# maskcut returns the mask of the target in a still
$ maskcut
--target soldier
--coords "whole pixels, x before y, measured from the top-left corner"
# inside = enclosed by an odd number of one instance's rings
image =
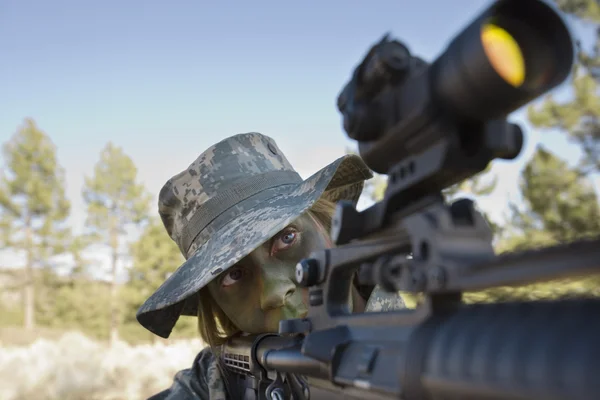
[[[358,155],[349,155],[338,159],[304,181],[292,167],[273,139],[258,133],[247,133],[229,137],[214,145],[204,152],[184,171],[171,178],[159,192],[159,214],[170,237],[175,241],[186,260],[143,304],[137,314],[137,319],[145,328],[166,339],[181,314],[197,316],[200,336],[208,346],[198,354],[191,368],[178,372],[170,388],[154,396],[151,400],[168,399],[236,399],[243,389],[236,380],[226,374],[215,355],[218,351],[218,346],[234,335],[277,332],[280,319],[301,318],[307,315],[307,290],[298,286],[295,280],[295,265],[312,252],[334,246],[328,234],[335,203],[339,200],[357,201],[363,189],[364,181],[373,175]],[[348,301],[353,312],[402,307],[402,298],[356,285]]]

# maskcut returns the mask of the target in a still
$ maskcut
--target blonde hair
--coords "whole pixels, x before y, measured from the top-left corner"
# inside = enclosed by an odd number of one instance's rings
[[[207,287],[205,287],[199,291],[198,318],[198,328],[200,336],[205,343],[212,348],[219,346],[240,332],[240,331],[217,304],[211,295]],[[332,218],[336,208],[336,204],[326,199],[321,198],[306,212],[313,217],[329,232],[331,227]]]

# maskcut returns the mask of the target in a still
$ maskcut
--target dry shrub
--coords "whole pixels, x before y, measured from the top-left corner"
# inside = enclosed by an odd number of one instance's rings
[[[191,367],[194,357],[205,345],[199,340],[177,341],[159,344],[131,346],[121,342],[111,348],[106,344],[93,341],[77,332],[69,332],[56,341],[40,339],[25,347],[1,347],[0,352],[0,399],[7,400],[131,400],[144,399],[170,386],[174,375],[179,370]]]

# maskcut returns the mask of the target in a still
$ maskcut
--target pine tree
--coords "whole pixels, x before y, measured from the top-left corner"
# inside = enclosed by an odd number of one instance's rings
[[[538,146],[537,150],[522,172],[519,185],[524,205],[521,209],[512,204],[512,220],[510,224],[515,233],[508,241],[503,244],[503,248],[513,250],[564,243],[582,238],[600,234],[600,208],[596,194],[592,185],[585,177],[581,175],[578,169],[569,167],[566,161],[561,159],[542,146]]]
[[[565,132],[571,140],[577,144],[583,152],[584,156],[581,167],[585,173],[600,172],[600,97],[598,91],[598,86],[600,79],[600,3],[596,0],[555,0],[555,2],[563,12],[576,19],[578,23],[595,27],[596,31],[595,43],[590,50],[584,49],[582,44],[578,44],[578,64],[574,70],[571,82],[573,98],[568,101],[560,103],[556,101],[552,95],[547,96],[544,102],[537,108],[532,105],[528,109],[528,116],[531,123],[537,127],[559,129]]]
[[[29,331],[35,327],[35,291],[36,285],[35,278],[42,275],[35,273],[34,269],[52,266],[51,257],[65,252],[70,234],[66,221],[70,212],[70,203],[66,197],[64,171],[57,161],[56,148],[49,137],[37,126],[33,119],[26,119],[13,137],[3,147],[6,165],[0,178],[0,216],[2,231],[2,245],[25,255],[24,310],[24,325]]]
[[[148,215],[151,198],[141,183],[136,182],[137,176],[137,169],[130,157],[120,148],[109,142],[100,154],[100,160],[96,163],[92,177],[85,177],[83,195],[87,208],[86,226],[99,242],[105,245],[110,249],[111,257],[110,273],[111,277],[110,304],[110,339],[113,344],[118,338],[119,312],[118,301],[117,270],[121,255],[120,251],[124,242],[123,237],[127,234],[126,227],[142,224]]]

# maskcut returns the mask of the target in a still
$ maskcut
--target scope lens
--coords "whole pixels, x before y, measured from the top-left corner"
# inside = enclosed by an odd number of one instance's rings
[[[525,63],[523,54],[519,45],[512,35],[498,25],[491,23],[487,23],[483,25],[481,32],[481,38],[484,50],[491,65],[501,78],[514,87],[519,87],[525,82]]]
[[[546,0],[494,0],[493,4],[452,40],[444,52],[436,60],[431,68],[432,84],[435,101],[448,110],[464,118],[479,121],[502,118],[563,82],[569,76],[575,55],[572,37],[568,28],[561,17]]]

